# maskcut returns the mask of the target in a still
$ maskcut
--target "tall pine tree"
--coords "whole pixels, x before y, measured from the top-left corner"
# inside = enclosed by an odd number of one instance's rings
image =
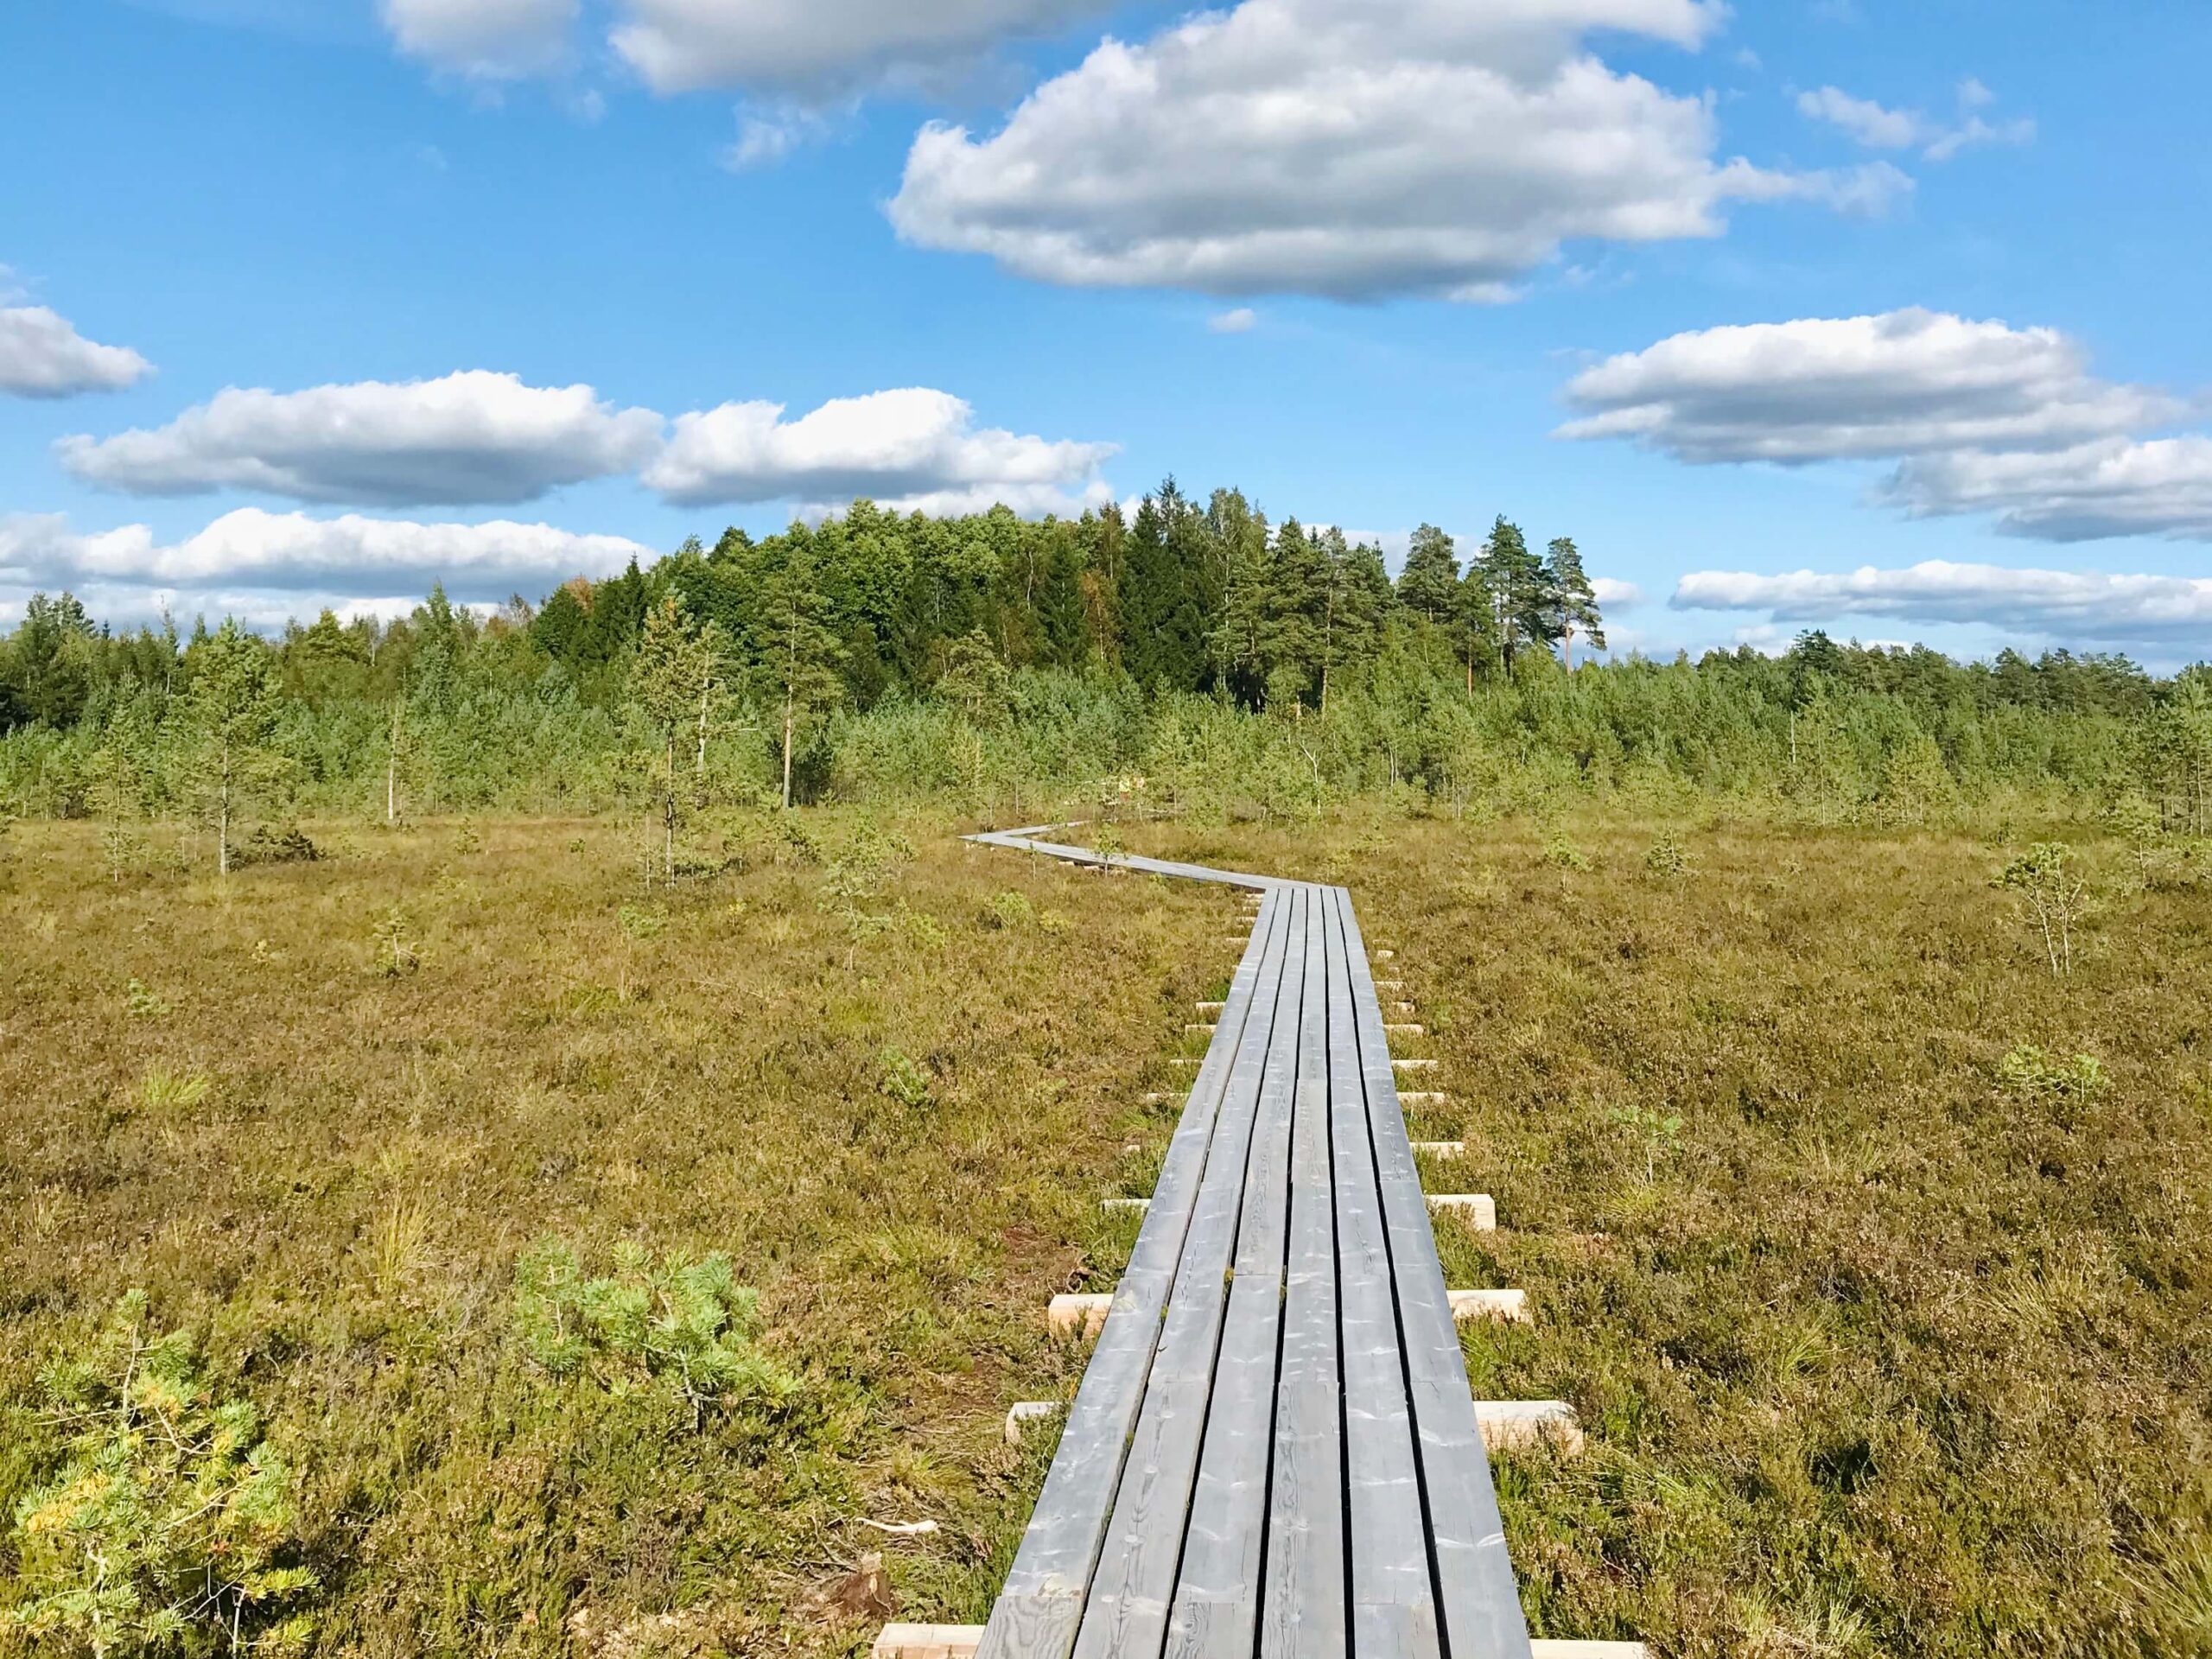
[[[1592,586],[1585,573],[1578,547],[1571,538],[1559,537],[1550,541],[1542,574],[1550,614],[1548,621],[1554,633],[1562,643],[1567,668],[1572,669],[1573,641],[1579,632],[1599,652],[1607,649],[1601,613]]]
[[[1531,650],[1548,650],[1553,638],[1546,581],[1541,563],[1529,549],[1521,529],[1501,515],[1497,519],[1478,561],[1494,624],[1494,638],[1505,670],[1510,674],[1522,654]]]

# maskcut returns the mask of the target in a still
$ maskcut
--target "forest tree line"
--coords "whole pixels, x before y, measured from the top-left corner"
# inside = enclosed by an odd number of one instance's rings
[[[2200,670],[2160,680],[2121,657],[2055,652],[1962,664],[1929,649],[1859,648],[1809,632],[1779,658],[1745,649],[1673,662],[1602,661],[1604,617],[1572,537],[1532,543],[1503,516],[1475,548],[1424,524],[1394,581],[1377,547],[1288,518],[1274,524],[1237,491],[1217,491],[1202,507],[1169,481],[1137,508],[1030,523],[1003,509],[957,518],[895,515],[861,501],[843,515],[756,540],[743,531],[482,617],[434,592],[411,616],[386,623],[323,616],[267,639],[232,624],[111,632],[68,595],[36,598],[0,650],[0,810],[123,817],[187,813],[226,827],[232,807],[380,813],[645,806],[675,834],[680,809],[712,800],[905,797],[957,790],[988,813],[1109,778],[1141,778],[1152,799],[1299,811],[1347,794],[1392,789],[1460,799],[1552,787],[1662,787],[1783,797],[1838,817],[1878,809],[1910,816],[1999,787],[2139,796],[2164,820],[2203,832],[2212,781],[2212,678]]]

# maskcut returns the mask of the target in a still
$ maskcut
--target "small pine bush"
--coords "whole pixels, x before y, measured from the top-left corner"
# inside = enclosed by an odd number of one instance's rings
[[[188,1334],[152,1332],[144,1293],[126,1294],[86,1351],[53,1361],[41,1376],[51,1416],[66,1435],[66,1459],[57,1474],[20,1502],[12,1539],[17,1579],[16,1601],[0,1618],[28,1639],[32,1651],[105,1655],[215,1651],[283,1655],[302,1652],[314,1637],[314,1618],[299,1605],[318,1586],[315,1574],[297,1564],[292,1471],[262,1439],[258,1417],[251,1402],[219,1399],[201,1370]]]
[[[1671,832],[1662,835],[1647,852],[1644,861],[1645,871],[1656,877],[1667,880],[1679,879],[1689,874],[1691,868],[1687,853],[1677,838]]]
[[[757,1294],[737,1285],[730,1259],[719,1252],[695,1260],[678,1251],[655,1258],[640,1245],[626,1242],[613,1249],[611,1274],[588,1276],[575,1251],[562,1241],[546,1239],[524,1254],[516,1267],[516,1332],[532,1360],[554,1376],[592,1375],[610,1389],[629,1389],[645,1382],[667,1387],[690,1407],[696,1425],[709,1409],[753,1401],[782,1402],[796,1393],[798,1383],[757,1348]]]

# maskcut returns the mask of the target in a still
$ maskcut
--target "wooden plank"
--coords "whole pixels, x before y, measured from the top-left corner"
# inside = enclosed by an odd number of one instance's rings
[[[1051,1469],[986,1631],[980,1659],[1066,1659],[1072,1650],[1160,1334],[1162,1319],[1207,1170],[1216,1124],[1230,1088],[1237,1046],[1255,1001],[1270,945],[1279,943],[1289,918],[1281,899],[1271,893],[1230,989],[1221,1029],[1198,1073],[1110,1313],[1092,1354]]]
[[[1414,1426],[1406,1389],[1389,1249],[1372,1142],[1341,892],[1332,889],[1323,905],[1329,976],[1328,1027],[1330,1099],[1338,1263],[1353,1646],[1356,1652],[1409,1656],[1439,1654],[1436,1596],[1414,1444]]]
[[[1455,1659],[1529,1659],[1528,1636],[1462,1353],[1395,1086],[1388,1043],[1350,895],[1339,892],[1337,909],[1344,936],[1358,1021],[1356,1044],[1389,1238],[1401,1342],[1418,1440],[1422,1492],[1447,1644]]]
[[[1038,838],[1046,831],[1082,827],[1078,824],[1033,826],[1024,830],[973,835],[963,838],[972,842],[1037,854],[1088,867],[1121,868],[1178,879],[1230,886],[1265,893],[1289,885],[1274,878],[1134,855],[1116,855],[1109,858],[1092,850]]]
[[[1292,1166],[1292,1142],[1306,965],[1306,944],[1317,908],[1310,892],[1294,895],[1291,933],[1252,1141],[1234,1268],[1189,1518],[1166,1620],[1165,1652],[1170,1659],[1224,1654],[1252,1659],[1262,1595],[1262,1576],[1275,1412]],[[1130,1652],[1155,1652],[1149,1620],[1129,1624]]]
[[[1260,1659],[1337,1659],[1349,1648],[1345,1599],[1349,1573],[1344,1519],[1338,1287],[1328,1085],[1326,942],[1318,910],[1307,931],[1293,1124],[1292,1185],[1274,1449],[1264,1551]]]
[[[1290,940],[1308,906],[1304,894],[1277,900],[1277,923],[1271,928],[1251,1014],[1244,1023],[1231,1072],[1114,1504],[1104,1548],[1090,1586],[1073,1652],[1076,1659],[1160,1653],[1192,1503],[1223,1335],[1257,1120],[1274,1031],[1281,1020],[1294,1018],[1296,1001],[1284,1000]]]

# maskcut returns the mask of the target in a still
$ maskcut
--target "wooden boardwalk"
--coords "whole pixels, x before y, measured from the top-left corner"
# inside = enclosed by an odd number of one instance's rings
[[[1499,1520],[1487,1457],[1398,1094],[1380,1005],[1352,905],[1344,889],[1119,857],[1116,865],[1249,888],[1262,894],[1257,918],[1015,1561],[981,1641],[980,1659],[1244,1659],[1254,1656],[1524,1659],[1532,1652]],[[976,839],[1093,864],[1098,855],[1036,839],[1033,830]]]

